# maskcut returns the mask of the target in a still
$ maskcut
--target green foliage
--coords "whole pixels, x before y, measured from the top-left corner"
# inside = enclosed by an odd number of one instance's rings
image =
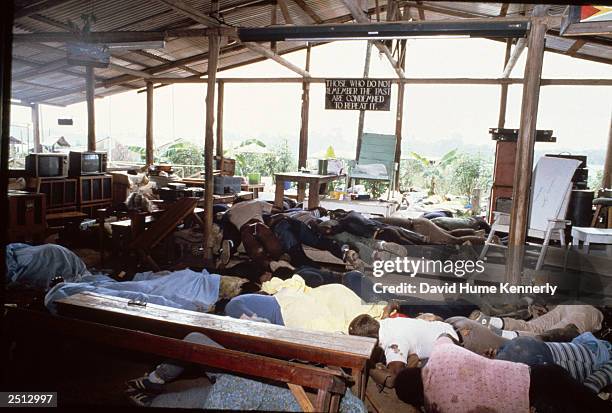
[[[408,190],[412,187],[422,187],[427,189],[430,195],[435,194],[451,194],[469,197],[476,188],[481,189],[483,194],[487,194],[492,184],[492,173],[493,163],[479,154],[460,153],[454,150],[447,153],[439,160],[435,161],[415,153],[411,153],[411,158],[402,160],[400,167],[400,185],[402,190]]]
[[[379,199],[382,195],[382,194],[386,192],[389,186],[389,182],[379,181],[371,181],[365,180],[361,182],[365,186],[366,191],[370,193],[373,199]]]
[[[603,169],[598,169],[600,170],[595,171],[589,175],[588,180],[588,187],[594,191],[598,191],[602,187],[603,175]]]
[[[184,167],[184,176],[188,177],[200,172],[202,169],[204,160],[203,156],[204,150],[203,146],[187,141],[179,141],[169,146],[160,154],[156,158],[157,162],[184,165],[193,165],[198,167]]]
[[[282,172],[293,171],[297,169],[297,163],[293,154],[290,149],[286,140],[272,147],[267,151],[257,152],[256,148],[268,148],[264,143],[256,139],[248,139],[241,142],[233,148],[227,150],[225,155],[236,159],[236,175],[246,176],[250,173],[259,173],[263,176],[272,176],[277,172]],[[241,148],[243,149],[248,146],[252,147],[255,152],[240,152]]]
[[[459,155],[453,164],[451,182],[454,194],[466,196],[469,199],[475,189],[479,189],[486,190],[492,185],[492,163],[487,161],[479,155],[469,154],[466,153]]]
[[[184,167],[183,174],[186,177],[196,174],[203,170],[203,156],[204,150],[203,146],[187,141],[179,140],[160,151],[159,149],[154,150],[154,163],[167,163],[175,165],[194,165],[194,167]],[[146,162],[146,148],[138,146],[127,146],[128,150],[139,155],[142,163]]]
[[[436,193],[436,187],[437,181],[442,179],[448,168],[457,158],[457,148],[446,153],[441,159],[437,160],[430,159],[414,152],[410,154],[413,159],[417,161],[414,165],[416,167],[417,171],[422,177],[425,183],[425,186],[428,190],[429,195],[432,195]]]

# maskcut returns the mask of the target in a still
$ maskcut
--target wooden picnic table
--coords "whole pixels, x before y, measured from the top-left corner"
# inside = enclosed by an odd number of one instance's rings
[[[180,339],[191,332],[201,332],[229,349],[242,351],[291,360],[295,359],[335,367],[348,368],[355,383],[353,392],[360,398],[364,398],[367,379],[366,364],[370,357],[377,342],[371,338],[308,330],[294,329],[267,323],[262,323],[174,308],[148,303],[144,306],[132,305],[128,299],[87,292],[78,294],[56,301],[59,314],[79,319],[99,322],[125,328],[132,328],[156,334],[169,335]]]
[[[319,197],[319,191],[322,184],[326,184],[333,181],[341,178],[345,176],[344,174],[338,175],[331,174],[325,175],[314,174],[308,173],[295,172],[293,173],[275,173],[276,187],[274,204],[278,208],[282,208],[284,195],[284,184],[286,181],[298,183],[298,193],[297,202],[303,202],[305,194],[304,185],[309,184],[308,209],[312,209],[318,207],[320,202]]]

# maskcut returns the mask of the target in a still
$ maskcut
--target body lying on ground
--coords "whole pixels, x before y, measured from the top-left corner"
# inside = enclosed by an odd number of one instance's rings
[[[396,375],[381,366],[373,372],[372,377],[386,387],[394,387],[398,399],[415,406],[424,406],[426,412],[446,413],[483,411],[492,412],[530,412],[530,406],[538,412],[609,412],[609,403],[599,398],[595,393],[572,378],[567,371],[557,365],[541,365],[530,367],[524,364],[500,360],[492,360],[478,355],[459,346],[448,336],[442,336],[436,340],[427,364],[423,367],[411,367],[400,370]]]

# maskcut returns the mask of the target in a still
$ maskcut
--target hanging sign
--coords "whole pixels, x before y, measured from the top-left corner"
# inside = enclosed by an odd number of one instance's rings
[[[392,82],[388,79],[360,79],[325,79],[326,90],[325,99],[325,109],[348,110],[390,111],[391,86]]]

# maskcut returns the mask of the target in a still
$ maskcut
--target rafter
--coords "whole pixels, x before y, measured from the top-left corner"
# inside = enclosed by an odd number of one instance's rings
[[[369,22],[369,19],[365,12],[352,0],[342,0],[344,4],[354,18],[356,22],[361,23],[365,23]],[[385,55],[393,67],[397,74],[399,78],[405,78],[404,72],[399,63],[395,60],[387,46],[379,41],[374,41],[374,45]]]
[[[131,50],[130,53],[137,54],[141,56],[149,58],[164,63],[172,63],[173,61],[146,51],[144,50]],[[200,76],[204,74],[188,66],[184,65],[180,65],[176,67],[192,74]]]
[[[527,44],[526,38],[520,38],[517,42],[513,51],[507,63],[504,68],[502,76],[504,78],[508,78],[515,66],[520,56],[524,50]]]
[[[570,47],[566,52],[568,55],[573,56],[579,51],[586,42],[584,39],[577,39]]]
[[[319,24],[323,23],[323,19],[303,0],[293,0],[293,2],[297,4],[299,8],[305,12],[315,23]]]
[[[71,0],[47,0],[18,10],[16,10],[14,16],[15,20],[25,17],[27,17],[33,14],[43,11],[70,1]]]
[[[293,19],[290,14],[287,4],[285,0],[278,0],[278,4],[286,24],[294,24]]]
[[[183,15],[188,17],[197,22],[205,25],[208,27],[217,27],[221,26],[219,21],[207,15],[202,13],[198,10],[186,4],[180,0],[156,0],[170,7],[176,12]]]
[[[295,65],[279,55],[275,53],[270,49],[264,47],[256,43],[244,42],[242,45],[251,50],[268,58],[273,60],[292,71],[298,74],[303,77],[311,77],[310,73],[306,71]]]

